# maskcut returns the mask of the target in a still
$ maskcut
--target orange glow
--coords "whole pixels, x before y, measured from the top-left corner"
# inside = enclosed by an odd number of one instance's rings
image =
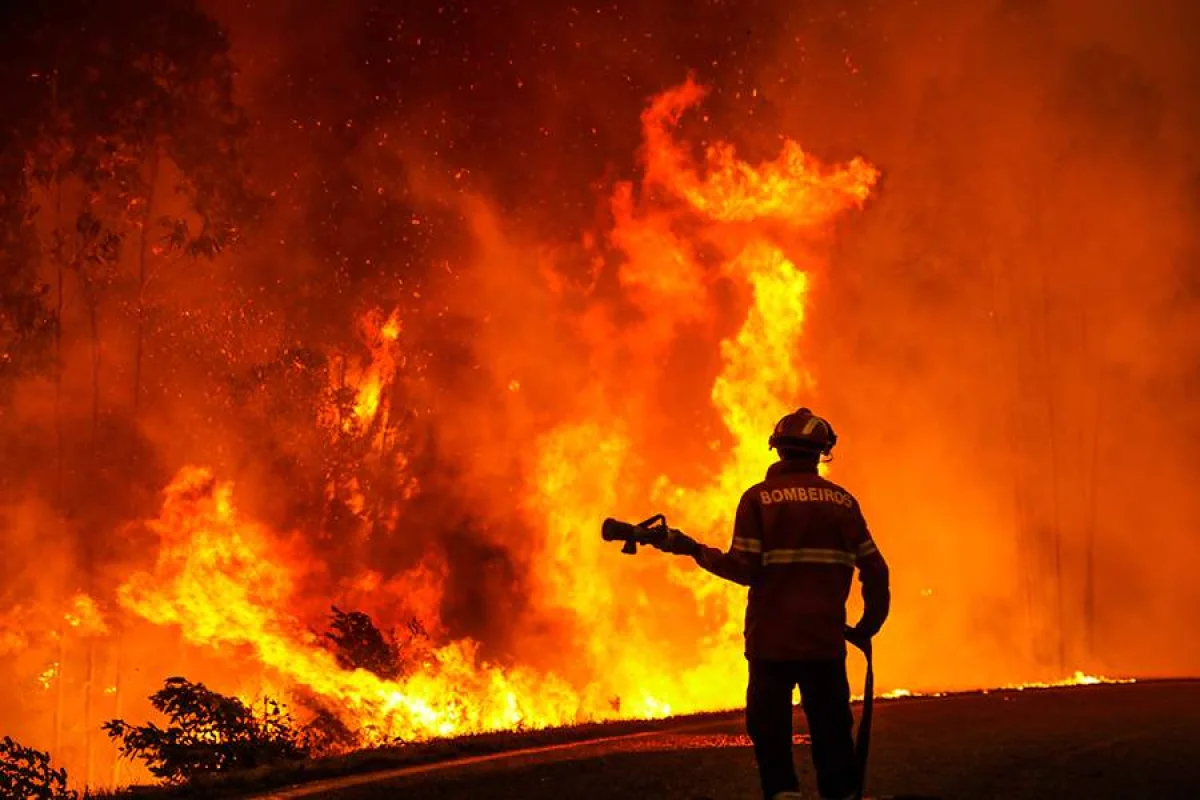
[[[144,525],[127,522],[130,543],[153,534],[108,591],[68,589],[42,604],[48,621],[0,617],[0,654],[29,650],[38,627],[51,631],[23,675],[62,700],[81,685],[112,702],[94,713],[136,718],[123,648],[143,647],[142,658],[250,701],[265,694],[282,697],[301,720],[316,705],[335,714],[363,745],[620,718],[649,718],[738,707],[744,702],[743,618],[746,591],[701,571],[690,561],[648,552],[632,560],[598,536],[601,519],[666,513],[672,525],[725,549],[737,500],[775,458],[765,441],[779,416],[801,405],[822,406],[821,346],[808,328],[821,303],[834,224],[859,212],[876,190],[881,172],[864,158],[827,164],[787,138],[770,160],[754,163],[725,141],[708,141],[698,156],[681,130],[707,94],[691,79],[653,98],[642,114],[641,173],[611,186],[598,227],[581,238],[585,277],[575,282],[554,247],[529,247],[485,198],[424,188],[467,220],[475,249],[459,263],[435,262],[448,285],[394,286],[341,322],[353,336],[313,347],[313,402],[266,444],[298,460],[334,453],[312,484],[337,513],[296,512],[286,479],[268,480],[276,453],[199,442],[172,450],[161,506]],[[400,644],[404,665],[394,680],[341,665],[320,632],[332,605],[366,612]],[[930,566],[896,606],[903,624],[959,601]],[[972,652],[964,657],[988,679],[964,669],[957,689],[1050,674],[1044,669],[1014,670]],[[920,686],[909,663],[903,687],[881,686],[883,699],[939,690],[950,666]],[[448,380],[425,362],[444,336],[461,347]],[[891,545],[925,520],[892,519],[879,541],[890,559]],[[1012,684],[1015,689],[1110,682],[1081,672],[1061,681]],[[905,645],[890,629],[878,649],[884,662]],[[464,563],[496,553],[503,569],[472,571]],[[104,636],[117,654],[107,661],[87,649]],[[458,535],[485,555],[450,553]],[[461,326],[425,331],[445,314]],[[414,215],[402,228],[437,229]],[[502,588],[471,592],[493,578]]]
[[[0,539],[8,568],[0,586],[0,734],[50,754],[78,790],[155,780],[139,759],[122,758],[103,723],[163,724],[150,699],[173,676],[267,711],[277,699],[318,748],[338,749],[467,733],[741,708],[745,701],[745,590],[651,547],[631,556],[599,536],[604,518],[638,521],[658,514],[706,545],[727,549],[739,497],[778,457],[766,444],[777,419],[803,405],[830,420],[841,440],[822,472],[854,494],[891,570],[892,612],[874,646],[876,688],[886,698],[1172,679],[1200,674],[1200,638],[1179,635],[1179,610],[1200,606],[1200,498],[1190,482],[1200,471],[1200,194],[1194,3],[1112,4],[989,1],[973,3],[694,3],[678,14],[648,3],[315,3],[297,15],[291,3],[78,4],[78,20],[35,2],[14,19],[0,202]],[[853,649],[847,659],[851,691],[863,691],[865,660]],[[863,612],[858,579],[852,581],[847,622]]]

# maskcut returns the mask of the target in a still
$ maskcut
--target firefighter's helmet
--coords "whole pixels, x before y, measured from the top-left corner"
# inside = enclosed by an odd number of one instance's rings
[[[786,449],[808,451],[828,457],[837,441],[837,436],[831,424],[825,419],[816,415],[807,408],[801,408],[779,420],[769,440],[769,447],[779,450]]]

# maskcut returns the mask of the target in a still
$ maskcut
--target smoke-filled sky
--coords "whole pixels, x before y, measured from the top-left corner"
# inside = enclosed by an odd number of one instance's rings
[[[687,667],[739,646],[723,620],[703,628],[713,597],[656,561],[616,563],[562,533],[594,538],[555,505],[647,517],[662,498],[650,481],[703,485],[735,443],[710,395],[729,340],[746,317],[745,288],[718,271],[730,242],[759,236],[809,271],[804,328],[791,365],[813,380],[776,410],[807,404],[832,419],[841,436],[832,476],[857,494],[894,573],[895,615],[880,645],[888,685],[930,688],[1035,679],[1079,669],[1119,674],[1182,674],[1200,669],[1200,647],[1181,633],[1200,597],[1196,582],[1200,416],[1200,247],[1194,222],[1200,207],[1200,7],[1185,1],[1004,0],[875,2],[341,3],[211,0],[201,6],[226,32],[249,137],[243,152],[250,181],[267,202],[239,245],[210,260],[159,260],[143,290],[149,338],[136,348],[136,281],[114,277],[94,335],[85,295],[71,283],[64,289],[61,398],[47,373],[22,379],[4,418],[5,545],[26,565],[5,580],[5,637],[79,590],[93,595],[130,652],[153,652],[137,690],[189,665],[218,684],[234,663],[190,640],[163,657],[162,632],[121,616],[118,588],[133,571],[155,575],[162,488],[187,464],[234,482],[239,510],[299,550],[295,617],[316,627],[330,602],[360,604],[390,626],[418,615],[446,641],[476,640],[485,659],[554,674],[577,687],[627,637],[658,637],[692,704],[702,703]],[[647,174],[646,107],[690,76],[710,91],[674,133],[693,155],[726,141],[750,164],[775,158],[790,139],[827,165],[863,158],[883,174],[867,203],[811,231],[781,221],[714,233],[709,220],[659,214],[671,187]],[[357,442],[331,437],[318,389],[337,371],[347,386],[380,376],[388,415]],[[703,288],[652,283],[655,237],[630,244],[661,221],[695,258]],[[52,651],[21,659],[14,686],[41,672]],[[43,745],[53,738],[45,703],[29,702],[45,719],[28,727]],[[582,450],[554,431],[595,431]],[[380,326],[396,311],[399,352]],[[696,642],[669,637],[679,613]],[[574,463],[581,475],[555,483],[559,463]],[[41,190],[42,234],[54,195]],[[43,257],[38,274],[53,287],[54,269]],[[120,274],[137,272],[132,250]]]

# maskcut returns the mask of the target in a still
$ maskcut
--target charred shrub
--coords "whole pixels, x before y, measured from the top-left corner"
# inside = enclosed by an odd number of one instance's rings
[[[264,701],[261,709],[252,709],[239,699],[223,695],[180,677],[166,679],[162,689],[150,697],[151,704],[170,721],[164,729],[151,722],[143,726],[132,726],[122,720],[108,721],[102,728],[116,741],[123,756],[142,760],[152,774],[171,783],[185,783],[201,775],[251,768],[308,757],[309,745],[303,730],[295,726],[290,716],[281,705],[272,700]]]
[[[339,665],[346,669],[364,669],[385,680],[396,679],[403,671],[400,646],[391,638],[383,634],[367,614],[357,611],[345,612],[333,605],[330,631],[324,634]]]
[[[28,800],[77,800],[77,793],[67,788],[67,777],[64,769],[55,769],[51,766],[50,757],[47,753],[23,746],[8,737],[4,737],[0,742],[0,797]]]
[[[407,624],[408,640],[403,646],[394,635],[382,632],[369,615],[358,611],[346,611],[332,605],[329,629],[320,634],[327,648],[334,656],[339,666],[348,670],[363,669],[385,680],[395,680],[411,670],[413,656],[420,652],[417,643],[429,638],[422,625],[415,619]],[[341,719],[336,710],[320,697],[301,692],[298,696],[299,703],[313,716],[305,727],[306,740],[314,753],[329,754],[345,752],[360,746],[366,741],[379,741],[383,734],[369,726],[352,730]]]

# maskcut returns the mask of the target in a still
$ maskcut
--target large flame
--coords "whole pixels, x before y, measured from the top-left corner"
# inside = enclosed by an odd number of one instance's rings
[[[122,587],[119,598],[122,605],[157,624],[178,624],[187,640],[226,649],[232,658],[248,653],[268,669],[327,700],[349,726],[366,734],[364,742],[444,736],[463,732],[513,727],[531,719],[544,726],[576,719],[576,699],[554,682],[521,670],[503,671],[478,662],[471,642],[457,642],[431,652],[420,668],[404,681],[386,681],[365,670],[345,670],[286,609],[299,605],[297,575],[279,559],[285,544],[255,523],[240,519],[233,502],[231,485],[217,483],[208,471],[193,468],[182,471],[168,489],[162,516],[151,525],[162,537],[159,557],[153,573],[136,574]],[[303,555],[294,552],[290,561],[295,564]]]
[[[325,700],[353,728],[373,736],[413,738],[621,716],[653,716],[737,705],[742,689],[737,670],[743,591],[676,563],[632,564],[601,543],[597,522],[620,509],[665,508],[676,523],[720,547],[727,544],[730,515],[741,491],[759,478],[772,457],[762,441],[780,413],[801,401],[815,386],[801,359],[805,312],[821,234],[838,214],[862,204],[879,174],[864,160],[827,168],[789,140],[776,160],[755,166],[739,159],[730,145],[716,142],[697,164],[674,132],[683,113],[703,99],[704,89],[690,81],[655,98],[643,115],[645,174],[639,191],[625,183],[614,191],[609,242],[623,256],[618,276],[624,302],[640,313],[638,322],[619,324],[597,305],[581,322],[594,359],[627,360],[620,385],[605,386],[573,415],[540,437],[526,481],[521,512],[542,536],[536,546],[535,601],[541,608],[567,610],[580,634],[553,670],[522,667],[519,654],[506,667],[483,662],[473,641],[437,641],[419,668],[395,682],[341,667],[289,610],[303,607],[300,586],[313,559],[310,552],[238,514],[230,487],[202,469],[188,468],[168,488],[162,515],[151,525],[162,539],[154,570],[133,576],[119,592],[124,607],[159,625],[177,625],[189,642],[217,647],[234,659],[249,654],[275,676]],[[687,324],[713,321],[717,287],[734,287],[740,323],[719,343],[719,368],[711,386],[711,407],[725,430],[711,443],[715,467],[685,484],[635,458],[651,393],[629,387],[656,384],[659,364]],[[370,360],[337,364],[334,384],[344,392],[341,411],[321,420],[336,435],[360,436],[378,449],[389,386],[397,379],[402,321],[395,315],[372,314],[362,325]]]

